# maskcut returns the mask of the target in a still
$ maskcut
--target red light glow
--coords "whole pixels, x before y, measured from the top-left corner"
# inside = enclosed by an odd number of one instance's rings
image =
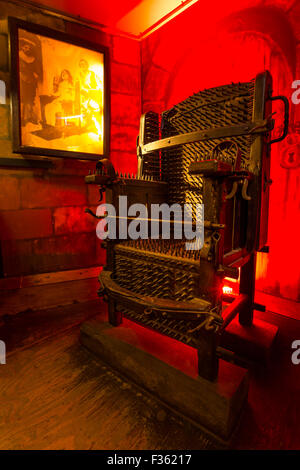
[[[233,291],[232,287],[230,287],[226,285],[224,285],[222,289],[223,290],[223,294],[232,294],[233,292]]]
[[[248,81],[264,70],[269,70],[273,78],[273,94],[291,97],[292,90],[291,85],[299,70],[294,29],[283,9],[261,6],[256,2],[231,0],[227,3],[215,2],[197,2],[181,14],[142,41],[142,73],[143,113],[149,110],[160,112],[170,108],[200,90],[229,83]],[[271,169],[270,205],[268,224],[268,239],[269,253],[257,253],[256,289],[265,293],[293,300],[299,300],[299,279],[300,251],[295,243],[285,243],[290,237],[291,227],[298,228],[299,222],[299,192],[300,157],[299,135],[300,105],[291,104],[290,131],[288,139],[272,146]],[[283,119],[283,108],[274,101],[272,109],[276,113],[274,135],[280,135]],[[224,279],[224,283],[233,288],[233,294],[238,294],[239,282]],[[286,251],[283,257],[283,245]],[[288,158],[291,165],[286,164]]]

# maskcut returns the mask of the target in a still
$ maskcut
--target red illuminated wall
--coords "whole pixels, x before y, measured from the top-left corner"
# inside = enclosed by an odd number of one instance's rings
[[[87,206],[95,210],[99,197],[96,187],[85,185],[84,178],[89,170],[95,168],[95,162],[81,161],[69,159],[51,159],[53,167],[48,169],[5,167],[1,158],[24,158],[12,153],[11,128],[9,118],[10,106],[7,33],[4,25],[4,34],[0,34],[0,79],[5,81],[8,92],[7,105],[0,105],[0,243],[2,263],[2,270],[5,276],[15,276],[98,265],[103,263],[104,257],[100,242],[96,236],[96,220],[83,212]],[[107,34],[85,27],[43,14],[39,10],[31,9],[0,1],[1,18],[12,16],[60,30],[109,47],[111,59],[111,158],[118,168],[134,171],[136,163],[136,154],[135,145],[141,109],[140,74],[140,47],[137,41]]]
[[[274,80],[274,94],[282,93],[291,97],[291,81],[300,78],[300,2],[289,0],[261,0],[198,2],[141,42],[106,34],[46,15],[34,9],[23,8],[0,0],[2,18],[10,15],[48,26],[109,46],[111,50],[111,158],[118,170],[132,172],[136,170],[136,157],[135,144],[141,110],[146,110],[162,111],[201,89],[238,81],[249,80],[262,70],[270,69]],[[98,197],[95,191],[84,184],[84,176],[95,164],[73,160],[53,159],[54,167],[50,169],[8,169],[0,165],[0,234],[4,273],[14,275],[97,265],[103,258],[95,235],[95,223],[84,214],[84,207],[96,207]],[[297,241],[299,213],[300,149],[300,106],[292,105],[289,140],[273,146],[271,174],[272,179],[269,230],[270,255],[260,254],[258,258],[257,285],[259,289],[274,295],[299,300],[299,277],[300,253]],[[0,157],[12,157],[9,115],[10,97],[8,92],[7,105],[0,105]],[[8,53],[0,55],[0,79],[4,80],[9,90]],[[0,34],[1,51],[7,50],[7,35]],[[282,120],[282,112],[277,108],[278,123]],[[140,47],[142,64],[140,68]]]
[[[228,83],[251,80],[258,72],[268,69],[272,72],[274,86],[274,95],[281,94],[291,97],[291,84],[294,79],[300,79],[300,2],[277,1],[270,2],[250,1],[240,2],[234,1],[218,2],[200,2],[192,7],[142,41],[142,99],[143,111],[152,110],[159,112],[168,108],[193,93],[203,89]],[[292,104],[289,140],[273,146],[272,155],[271,176],[272,180],[269,223],[269,236],[270,254],[258,254],[257,288],[271,294],[296,300],[300,300],[299,288],[300,284],[299,268],[300,264],[300,252],[298,242],[299,213],[300,151],[299,140],[300,108]],[[276,107],[278,122],[282,122],[282,114],[280,109]],[[263,2],[267,6],[260,6]]]

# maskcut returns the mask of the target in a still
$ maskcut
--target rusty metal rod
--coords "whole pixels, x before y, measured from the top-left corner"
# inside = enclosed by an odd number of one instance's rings
[[[138,219],[138,220],[151,222],[152,221],[160,222],[161,223],[165,222],[173,224],[178,223],[182,224],[184,221],[158,219],[148,218],[144,218],[129,216],[124,217],[120,216],[109,216],[106,214],[99,216],[94,213],[94,212],[87,208],[86,207],[85,212],[88,213],[94,217],[101,220],[102,219],[109,218],[114,219],[129,220],[129,221]],[[207,228],[215,229],[216,230],[225,228],[225,224],[219,224],[213,223],[209,221],[204,221],[204,227]]]
[[[247,303],[249,299],[248,295],[244,294],[239,294],[239,295],[225,310],[223,314],[223,322],[221,328],[223,330],[227,327],[229,323],[233,320],[239,311],[242,306]]]

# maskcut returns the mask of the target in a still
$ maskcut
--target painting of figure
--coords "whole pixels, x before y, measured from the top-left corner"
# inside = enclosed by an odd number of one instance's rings
[[[39,34],[29,28],[18,27],[17,51],[18,91],[19,96],[18,107],[19,127],[18,131],[19,145],[19,152],[24,148],[27,153],[31,150],[38,149],[40,154],[43,148],[46,155],[52,154],[60,156],[64,152],[74,152],[84,158],[83,154],[99,156],[104,154],[105,120],[105,75],[104,71],[105,55],[101,50],[84,47],[76,43],[56,39],[55,35]]]

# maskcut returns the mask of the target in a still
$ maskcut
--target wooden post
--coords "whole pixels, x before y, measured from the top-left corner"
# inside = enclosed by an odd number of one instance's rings
[[[241,268],[240,281],[240,294],[245,294],[249,297],[247,301],[241,308],[239,314],[239,321],[241,325],[246,326],[251,326],[253,322],[253,308],[255,289],[255,282],[256,260],[256,252],[251,254],[248,262]]]
[[[205,331],[201,336],[197,347],[198,357],[198,371],[200,376],[210,381],[214,381],[217,379],[218,371],[218,359],[216,351],[217,351],[217,335],[213,332]]]
[[[109,297],[108,304],[108,311],[109,323],[113,326],[119,326],[122,322],[122,313],[116,311],[116,304],[114,300],[110,298]]]

